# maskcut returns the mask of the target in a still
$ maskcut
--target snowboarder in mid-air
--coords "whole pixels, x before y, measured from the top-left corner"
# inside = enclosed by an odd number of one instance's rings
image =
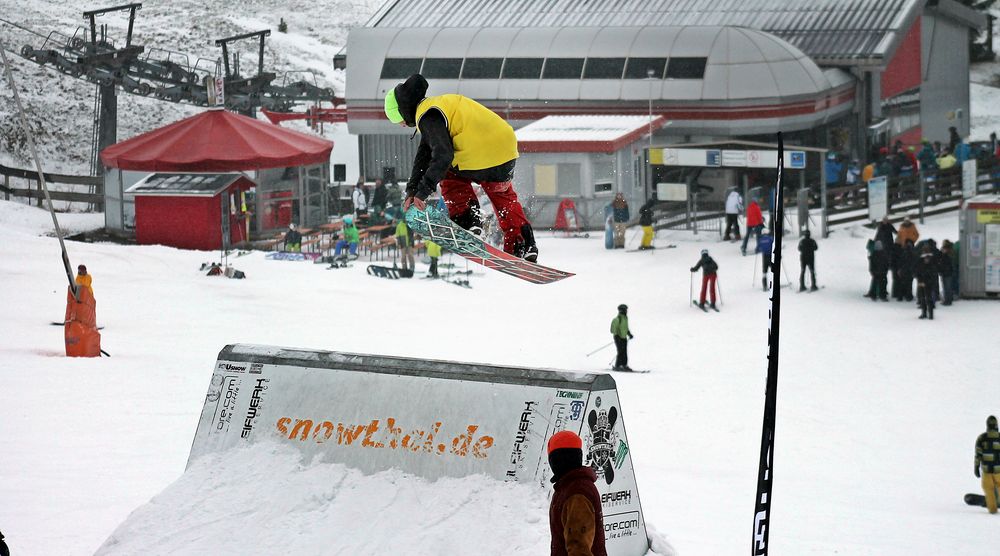
[[[628,365],[627,345],[628,341],[634,337],[629,328],[627,313],[628,307],[624,304],[618,305],[618,313],[611,323],[611,333],[612,333],[617,352],[614,370],[619,371],[633,371]]]
[[[1000,431],[998,431],[998,422],[996,417],[991,415],[987,419],[987,430],[977,438],[975,452],[975,463],[974,472],[976,477],[981,478],[982,487],[985,495],[987,510],[992,514],[997,513],[998,509],[997,495],[1000,490]]]
[[[710,257],[707,249],[701,250],[701,256],[697,264],[689,270],[696,273],[699,268],[703,271],[702,282],[698,307],[705,311],[706,294],[710,289],[710,308],[717,311],[716,302],[716,289],[718,264]]]
[[[483,226],[479,202],[471,184],[478,183],[493,204],[504,238],[503,250],[531,262],[537,262],[538,251],[532,229],[513,187],[513,172],[518,155],[516,137],[511,126],[495,113],[472,99],[458,94],[448,94],[426,97],[428,83],[422,75],[414,74],[392,89],[385,97],[385,113],[390,122],[419,129],[421,137],[406,190],[403,206],[404,213],[411,205],[422,211],[426,208],[426,200],[439,186],[451,221],[478,236],[482,235]]]

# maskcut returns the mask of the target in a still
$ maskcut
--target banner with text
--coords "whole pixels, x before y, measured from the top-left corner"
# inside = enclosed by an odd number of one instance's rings
[[[645,555],[648,545],[622,414],[613,380],[608,375],[590,375],[358,355],[253,346],[231,346],[224,349],[216,363],[188,462],[201,456],[266,439],[294,445],[305,459],[341,463],[369,473],[395,468],[429,479],[484,474],[496,479],[532,483],[543,489],[551,489],[546,440],[558,430],[573,430],[583,438],[586,463],[598,472],[609,555]]]

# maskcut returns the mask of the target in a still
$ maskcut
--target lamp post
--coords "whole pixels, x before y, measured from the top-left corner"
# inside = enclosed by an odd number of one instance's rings
[[[652,68],[647,68],[647,78],[649,82],[649,97],[648,112],[649,120],[648,124],[649,136],[649,148],[652,148],[653,137],[652,118],[652,108],[653,86],[655,78],[655,70]]]

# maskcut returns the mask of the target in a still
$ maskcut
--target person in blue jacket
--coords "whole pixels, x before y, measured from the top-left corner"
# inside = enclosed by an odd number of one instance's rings
[[[764,229],[757,240],[757,252],[761,254],[762,258],[762,286],[764,291],[768,291],[768,283],[767,276],[768,272],[771,268],[771,254],[773,243],[773,236],[769,230]]]

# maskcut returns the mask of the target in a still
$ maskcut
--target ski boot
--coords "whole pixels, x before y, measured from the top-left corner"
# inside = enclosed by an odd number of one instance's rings
[[[804,284],[800,284],[800,287],[798,291],[801,293],[806,291],[806,286],[805,288]]]
[[[478,238],[482,239],[484,230],[481,216],[481,212],[478,205],[470,206],[467,211],[452,218],[453,222]]]
[[[763,291],[767,291],[768,289],[767,284],[767,280],[766,276],[762,278],[762,287]]]
[[[521,227],[521,237],[515,243],[512,254],[529,262],[536,263],[538,256],[538,251],[532,228],[528,223]]]
[[[819,288],[814,284],[810,287],[810,291],[817,291]]]

